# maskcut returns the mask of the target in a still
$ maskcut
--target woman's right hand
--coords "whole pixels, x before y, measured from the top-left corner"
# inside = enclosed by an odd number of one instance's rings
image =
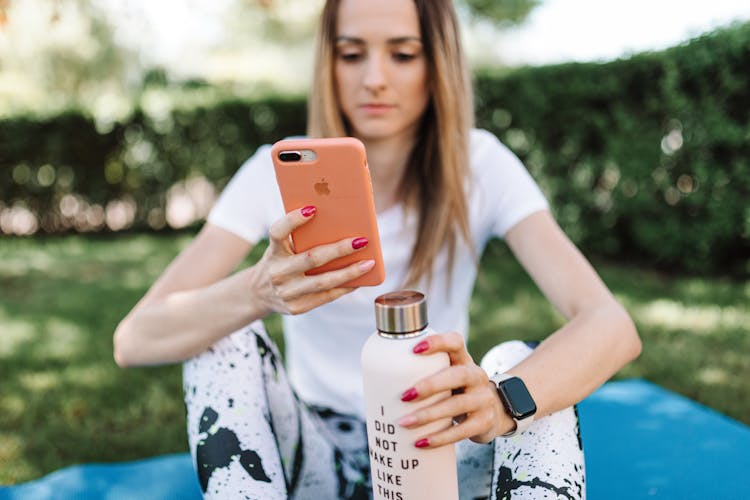
[[[262,306],[268,313],[299,314],[334,300],[354,290],[341,285],[370,271],[374,265],[374,260],[362,260],[341,269],[310,276],[305,275],[306,271],[320,266],[340,257],[355,253],[367,245],[366,238],[347,238],[334,243],[317,246],[299,254],[295,254],[290,237],[292,231],[310,221],[315,216],[315,207],[308,206],[288,213],[271,226],[269,232],[269,245],[261,259],[248,271],[252,270],[251,286]]]

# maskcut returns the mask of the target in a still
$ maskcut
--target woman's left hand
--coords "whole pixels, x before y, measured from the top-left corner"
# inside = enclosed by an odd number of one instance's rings
[[[451,391],[452,395],[448,398],[404,416],[399,421],[399,426],[414,429],[437,420],[451,418],[457,423],[442,431],[424,436],[414,444],[420,448],[432,448],[456,442],[466,438],[479,443],[488,443],[497,436],[513,429],[516,425],[503,408],[494,386],[483,369],[476,364],[466,349],[463,337],[459,333],[434,334],[415,346],[413,351],[419,355],[426,355],[445,351],[450,357],[450,366],[433,375],[422,379],[402,394],[402,401],[421,401],[440,392]]]

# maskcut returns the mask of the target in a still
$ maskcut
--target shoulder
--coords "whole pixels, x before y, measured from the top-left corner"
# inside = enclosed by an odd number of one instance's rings
[[[256,183],[262,180],[271,180],[274,176],[273,164],[271,156],[272,144],[263,144],[248,158],[243,162],[236,172],[231,180],[231,183],[241,183],[246,184],[251,182]]]
[[[495,145],[500,144],[500,142],[496,136],[491,132],[485,129],[474,128],[470,130],[470,144],[472,148],[492,147]]]
[[[265,196],[271,194],[271,189],[275,184],[275,176],[271,154],[271,144],[264,144],[259,147],[249,158],[245,160],[235,172],[222,192],[221,198],[233,198],[244,199],[248,193],[252,193],[256,196]]]
[[[243,169],[249,165],[256,165],[258,166],[263,165],[268,166],[272,166],[271,156],[271,152],[272,144],[263,144],[242,164],[241,169]]]
[[[472,199],[478,208],[477,213],[487,224],[487,235],[494,235],[502,238],[509,229],[531,213],[548,208],[548,204],[544,195],[519,158],[493,134],[485,130],[472,130],[470,160],[472,171]]]
[[[241,237],[249,242],[254,243],[265,237],[271,223],[283,214],[274,171],[271,159],[271,144],[266,144],[259,147],[253,155],[243,163],[224,188],[215,203],[208,217],[208,222]]]
[[[522,165],[517,156],[492,133],[483,129],[472,129],[470,132],[470,149],[469,153],[471,166],[475,174],[480,174],[488,170],[493,171],[516,168]]]

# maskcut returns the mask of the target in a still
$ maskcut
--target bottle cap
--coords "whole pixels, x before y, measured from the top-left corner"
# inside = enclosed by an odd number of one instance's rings
[[[390,292],[379,296],[375,299],[375,312],[377,329],[381,332],[389,334],[405,334],[422,330],[427,326],[427,306],[424,294],[411,290]]]

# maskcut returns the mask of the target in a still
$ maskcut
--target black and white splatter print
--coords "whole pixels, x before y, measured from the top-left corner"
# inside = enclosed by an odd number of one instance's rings
[[[329,409],[309,406],[299,400],[290,386],[276,348],[259,321],[250,327],[226,337],[204,353],[186,362],[183,371],[189,442],[199,480],[206,498],[285,499],[340,499],[367,500],[372,496],[365,425],[356,417],[337,413]],[[585,499],[585,472],[577,418],[573,407],[536,421],[522,436],[498,438],[486,446],[464,441],[457,445],[460,499]],[[532,348],[521,342],[506,342],[492,349],[481,362],[486,371],[505,371],[529,354]]]

